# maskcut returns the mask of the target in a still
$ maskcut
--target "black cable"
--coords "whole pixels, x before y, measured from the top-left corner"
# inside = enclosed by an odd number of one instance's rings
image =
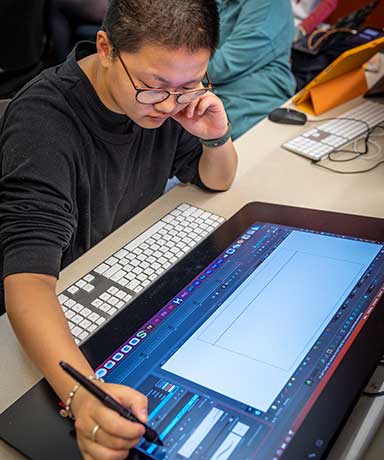
[[[313,160],[312,161],[312,162],[314,165],[328,170],[339,174],[358,174],[367,172],[371,171],[375,169],[382,164],[384,164],[384,160],[382,160],[377,163],[373,166],[369,168],[363,170],[349,171],[341,171],[322,165],[317,162]]]
[[[373,398],[380,397],[384,396],[384,391],[376,392],[367,392],[363,391],[362,394],[368,397]]]

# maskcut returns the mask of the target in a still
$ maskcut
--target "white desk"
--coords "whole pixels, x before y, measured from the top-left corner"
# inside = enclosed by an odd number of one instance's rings
[[[261,201],[372,216],[384,218],[384,165],[368,173],[353,175],[339,175],[314,166],[306,159],[281,149],[280,145],[306,128],[294,126],[278,125],[264,120],[236,142],[239,156],[239,170],[234,184],[228,192],[215,194],[206,193],[193,186],[179,185],[143,211],[63,271],[57,289],[62,290],[97,265],[110,254],[148,227],[181,202],[188,202],[229,218],[241,207],[251,201]],[[5,315],[0,320],[0,372],[1,378],[0,413],[32,386],[40,377],[39,373],[28,360],[15,339]],[[364,460],[382,460],[384,449],[384,425],[374,441]],[[20,460],[21,456],[0,442],[0,459],[5,460]],[[331,116],[341,113],[358,104],[360,100],[355,100],[327,114]],[[351,460],[339,454],[335,460]],[[363,159],[363,167],[368,165]],[[346,438],[351,435],[347,431]],[[355,161],[354,167],[359,166]]]

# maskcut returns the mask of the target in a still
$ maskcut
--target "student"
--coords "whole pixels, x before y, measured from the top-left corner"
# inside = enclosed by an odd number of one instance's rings
[[[290,51],[293,38],[293,21],[290,0],[218,0],[221,24],[219,48],[213,57],[208,68],[211,79],[215,86],[214,90],[223,102],[233,126],[232,137],[236,139],[263,118],[271,111],[279,106],[292,96],[295,90],[295,81],[290,69]]]
[[[21,91],[9,106],[0,126],[0,242],[5,303],[12,326],[30,358],[41,370],[61,400],[68,401],[76,422],[78,444],[85,460],[124,459],[143,433],[142,425],[127,421],[103,406],[81,388],[69,399],[74,383],[59,367],[58,362],[64,360],[86,375],[93,375],[92,369],[74,342],[55,292],[58,272],[162,194],[167,179],[175,174],[182,182],[190,182],[219,192],[229,188],[235,175],[237,157],[230,138],[227,115],[219,98],[202,85],[209,59],[218,44],[219,18],[215,0],[188,0],[188,9],[184,0],[112,0],[96,43],[80,43],[61,66],[45,71]],[[99,383],[104,389],[133,411],[144,422],[147,418],[146,397],[125,386]],[[212,148],[212,140],[221,145]]]
[[[330,16],[337,7],[338,3],[338,0],[291,0],[295,21],[295,41],[308,35],[318,26]]]

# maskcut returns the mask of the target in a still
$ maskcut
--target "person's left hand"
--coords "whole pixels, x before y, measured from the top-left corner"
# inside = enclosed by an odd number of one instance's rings
[[[228,119],[222,102],[216,95],[211,92],[207,92],[206,94],[184,108],[183,110],[172,116],[183,128],[191,134],[199,138],[207,140],[220,138],[220,137],[224,136],[228,128]]]

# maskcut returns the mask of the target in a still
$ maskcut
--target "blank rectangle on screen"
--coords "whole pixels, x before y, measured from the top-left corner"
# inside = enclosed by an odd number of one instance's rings
[[[283,266],[277,266],[272,278],[261,291],[256,290],[250,285],[245,299],[239,296],[231,303],[235,308],[228,309],[206,328],[198,339],[221,348],[287,371],[291,370],[296,365],[307,345],[316,338],[316,333],[337,309],[341,299],[352,286],[362,270],[362,264],[319,256],[295,251]]]

